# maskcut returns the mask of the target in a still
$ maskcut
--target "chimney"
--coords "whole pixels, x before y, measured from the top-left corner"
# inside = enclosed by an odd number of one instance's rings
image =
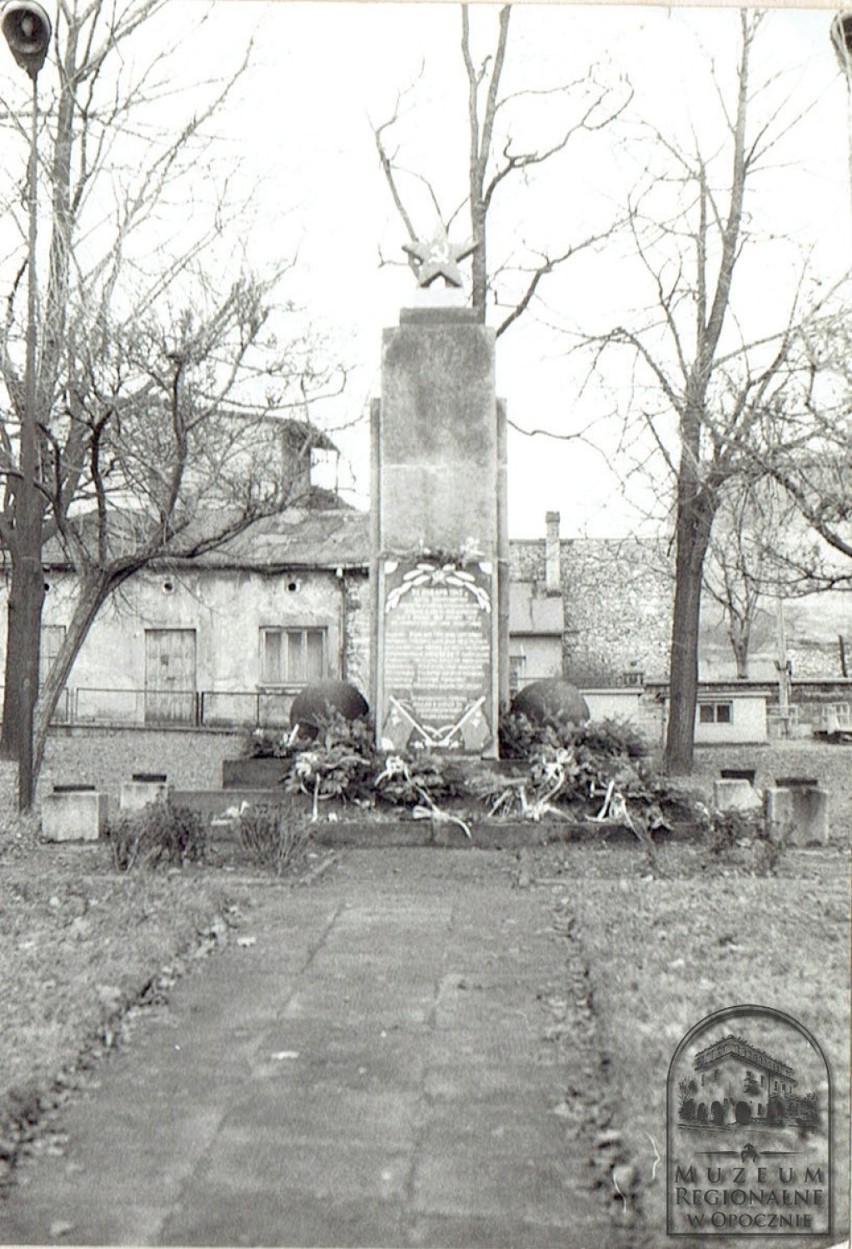
[[[561,594],[560,539],[559,533],[560,525],[560,512],[550,511],[546,513],[545,564],[545,588],[547,594]]]

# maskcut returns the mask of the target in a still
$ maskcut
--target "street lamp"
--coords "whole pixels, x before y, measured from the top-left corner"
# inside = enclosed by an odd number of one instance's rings
[[[831,24],[830,36],[843,72],[848,75],[850,67],[850,57],[852,57],[852,12],[843,12],[836,15]]]
[[[51,35],[51,24],[47,13],[41,5],[23,0],[7,0],[2,9],[2,28],[3,34],[19,66],[25,69],[34,82],[45,61]]]
[[[37,226],[37,134],[38,102],[37,79],[46,57],[51,35],[51,21],[40,4],[21,0],[5,0],[0,19],[3,34],[18,65],[26,71],[32,82],[32,106],[28,192],[29,228],[28,255],[28,304],[25,376],[25,402],[20,435],[20,463],[21,475],[16,506],[16,535],[25,597],[29,602],[35,594],[42,595],[41,517],[36,490],[37,445],[36,343],[37,295],[36,264]],[[33,711],[38,683],[38,652],[35,648],[35,664],[29,653],[22,657],[24,668],[18,744],[18,805],[23,810],[31,806],[33,782]],[[30,638],[29,647],[38,648],[38,640]]]
[[[842,11],[835,16],[830,26],[830,38],[846,83],[847,101],[848,160],[850,179],[850,192],[852,192],[852,11]]]

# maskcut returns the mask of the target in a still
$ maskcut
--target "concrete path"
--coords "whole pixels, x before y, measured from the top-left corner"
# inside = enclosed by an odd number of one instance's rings
[[[80,1095],[62,1111],[63,1152],[26,1162],[17,1187],[0,1207],[0,1242],[133,1245],[417,1246],[600,1249],[618,1244],[604,1200],[592,1187],[591,1128],[576,1091],[594,1084],[598,1074],[592,1029],[575,1019],[578,969],[571,967],[569,943],[554,929],[549,890],[516,888],[517,862],[506,853],[432,850],[343,851],[338,866],[310,889],[259,889],[260,901],[222,953],[211,957],[171,989],[169,1006],[141,1012],[128,1044],[98,1068],[99,1086]],[[238,945],[237,936],[257,938],[254,946]]]

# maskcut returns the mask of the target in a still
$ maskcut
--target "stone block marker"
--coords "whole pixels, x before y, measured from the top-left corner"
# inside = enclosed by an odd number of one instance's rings
[[[714,808],[719,811],[729,811],[736,810],[740,811],[759,810],[763,804],[760,796],[749,781],[742,779],[722,779],[713,781],[713,798]]]
[[[767,834],[771,841],[792,846],[827,845],[829,829],[828,822],[829,791],[816,786],[774,786],[767,788],[765,796],[765,814]]]
[[[42,803],[42,835],[45,840],[53,842],[86,841],[96,841],[105,834],[108,811],[108,796],[93,789],[64,789],[57,787],[54,792],[46,796]]]
[[[173,790],[172,786],[168,785],[166,776],[151,776],[135,775],[130,781],[122,782],[120,794],[119,806],[122,811],[128,813],[138,812],[151,803],[161,803],[166,805],[170,803]]]

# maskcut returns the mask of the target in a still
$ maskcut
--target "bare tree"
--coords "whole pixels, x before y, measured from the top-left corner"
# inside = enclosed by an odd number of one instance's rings
[[[709,544],[704,571],[704,591],[722,607],[729,639],[735,659],[737,678],[745,681],[749,675],[749,651],[752,631],[762,597],[763,584],[762,579],[766,550],[759,537],[748,528],[746,513],[748,504],[743,492],[737,492],[736,497],[728,496],[720,507]]]
[[[771,476],[819,538],[823,546],[804,560],[791,553],[786,559],[791,571],[806,577],[812,590],[850,585],[852,572],[848,562],[852,557],[852,345],[852,317],[850,313],[850,283],[846,279],[828,298],[820,316],[802,337],[800,347],[804,357],[806,382],[795,402],[779,402],[766,413],[764,439],[751,449],[756,470]],[[835,560],[826,559],[826,550]]]
[[[28,415],[20,362],[24,315],[19,296],[29,254],[19,204],[7,200],[5,224],[18,227],[20,243],[12,254],[0,362],[5,401],[0,401],[0,537],[11,570],[2,748],[20,762],[19,802],[30,805],[50,714],[87,631],[106,596],[136,571],[163,553],[191,557],[220,543],[260,516],[282,509],[293,495],[285,475],[271,480],[260,449],[272,434],[270,411],[296,401],[300,406],[332,380],[311,364],[309,346],[295,333],[286,348],[289,325],[275,323],[276,273],[262,282],[233,263],[234,237],[226,232],[240,206],[214,174],[215,152],[207,125],[227,101],[248,62],[248,50],[229,77],[193,92],[184,121],[174,126],[175,80],[168,55],[176,49],[160,46],[139,69],[135,53],[146,31],[167,12],[164,0],[60,0],[51,62],[56,82],[44,105],[37,160],[48,231],[46,278],[39,302],[36,401],[35,513],[27,527],[21,524],[21,427]],[[31,735],[38,684],[39,638],[44,595],[43,550],[53,540],[60,542],[79,576],[79,594],[63,647],[46,679],[35,712],[35,744]],[[0,100],[7,139],[19,137],[22,167],[29,156],[26,128],[15,121],[28,107],[14,99]]]
[[[466,193],[449,212],[440,204],[434,183],[424,170],[407,171],[400,157],[405,142],[393,139],[401,122],[401,105],[414,86],[401,93],[392,115],[374,129],[379,160],[394,203],[410,241],[416,241],[424,227],[415,223],[414,196],[425,192],[429,212],[447,232],[460,215],[466,214],[470,238],[476,245],[472,255],[471,303],[484,321],[491,306],[499,310],[495,333],[500,336],[529,309],[544,279],[565,262],[606,238],[613,228],[610,223],[581,239],[552,248],[523,243],[518,254],[507,250],[495,258],[490,225],[495,218],[502,193],[509,184],[528,182],[537,169],[559,157],[578,136],[606,128],[622,113],[632,95],[626,80],[613,84],[598,81],[594,69],[578,80],[556,86],[504,90],[504,73],[511,48],[510,30],[511,4],[500,8],[493,45],[483,58],[476,58],[468,5],[462,3],[460,49],[466,95],[464,130],[468,140],[467,167],[459,181]],[[557,134],[535,146],[514,138],[517,105],[537,99],[564,118]]]
[[[819,586],[814,577],[814,552],[793,503],[769,476],[751,479],[744,474],[728,482],[722,493],[705,560],[703,590],[722,608],[739,680],[749,677],[749,654],[754,626],[761,608],[767,601],[810,593]]]
[[[764,17],[743,10],[738,16],[741,46],[731,99],[719,76],[713,79],[719,105],[719,131],[708,145],[696,134],[684,142],[647,128],[647,175],[630,196],[628,229],[638,272],[650,293],[647,306],[593,340],[594,367],[613,350],[628,354],[633,372],[629,415],[639,417],[669,473],[674,492],[675,587],[670,652],[670,706],[664,764],[671,773],[688,773],[692,765],[698,673],[699,621],[705,562],[724,490],[742,472],[753,473],[752,447],[767,433],[766,416],[792,392],[801,393],[803,361],[798,350],[803,323],[815,312],[805,293],[804,264],[786,309],[757,318],[747,299],[747,263],[771,240],[756,231],[748,201],[776,146],[800,118],[772,100],[773,78],[759,82],[751,64]]]
[[[50,719],[77,655],[101,606],[120,585],[154,560],[195,558],[219,546],[259,519],[300,502],[306,474],[297,460],[283,461],[294,428],[304,428],[304,455],[309,456],[311,429],[305,422],[286,421],[285,396],[276,394],[274,409],[243,399],[248,374],[253,385],[265,351],[264,330],[270,319],[258,281],[243,279],[199,315],[199,300],[173,324],[162,325],[155,314],[122,335],[115,333],[81,364],[65,415],[66,430],[58,432],[59,421],[44,431],[45,497],[50,498],[47,518],[78,577],[74,607],[62,646],[42,684],[35,715],[34,772],[38,772]],[[302,413],[301,385],[311,362],[292,347],[284,359],[277,353],[264,368],[280,388],[295,373],[291,404]],[[332,383],[332,378],[314,374],[316,384]],[[75,509],[70,507],[72,480]]]

